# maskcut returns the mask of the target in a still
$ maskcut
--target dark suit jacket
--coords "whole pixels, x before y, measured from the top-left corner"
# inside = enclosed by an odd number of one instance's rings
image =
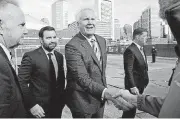
[[[139,95],[137,99],[137,103],[138,101],[137,106],[138,110],[140,110],[150,114],[156,117],[158,117],[159,114],[164,101],[164,98],[159,97],[155,97],[148,95]]]
[[[76,35],[66,44],[65,49],[65,54],[67,66],[67,82],[68,102],[67,102],[70,109],[76,112],[87,113],[91,114],[97,112],[97,110],[101,107],[103,102],[101,99],[102,92],[106,86],[106,80],[105,73],[107,56],[106,51],[106,44],[105,39],[97,35],[95,35],[101,51],[102,65],[100,65],[100,63],[97,58],[89,43],[84,36],[80,33]]]
[[[180,64],[178,64],[178,66],[176,68],[169,91],[164,102],[159,115],[159,118],[180,118],[180,85]],[[177,4],[172,5],[168,8],[166,10],[166,15],[167,21],[176,40],[179,46],[180,44],[180,32],[179,34],[180,28],[180,2],[175,3]]]
[[[132,88],[133,87],[137,87],[138,89],[143,91],[144,89],[147,85],[149,81],[148,74],[148,68],[147,63],[146,61],[148,60],[144,60],[143,56],[136,45],[133,43],[125,50],[124,55],[124,62],[125,78],[125,88],[128,89]]]
[[[38,104],[43,107],[43,109],[48,111],[48,108],[47,108],[50,104],[49,102],[51,98],[52,94],[51,90],[52,88],[52,80],[49,77],[49,64],[48,59],[42,47],[41,47],[37,49],[36,49],[33,51],[32,51],[25,53],[22,59],[21,65],[19,69],[19,80],[25,99],[26,108],[28,109],[32,108],[35,104]],[[54,51],[58,65],[58,77],[56,83],[56,85],[53,85],[53,87],[56,87],[56,90],[52,92],[57,94],[56,95],[59,100],[57,103],[57,105],[63,103],[62,101],[64,90],[65,84],[65,80],[63,62],[63,55],[56,51]],[[28,85],[29,83],[29,87]]]
[[[22,93],[19,85],[18,78],[16,74],[14,69],[13,69],[9,60],[3,49],[0,46],[0,118],[16,118],[21,117],[25,118],[25,111],[23,103]],[[22,113],[19,113],[20,112]]]

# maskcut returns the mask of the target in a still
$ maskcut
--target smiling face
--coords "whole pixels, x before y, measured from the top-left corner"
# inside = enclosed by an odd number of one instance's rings
[[[0,15],[0,19],[2,19],[1,26],[1,33],[4,40],[5,46],[8,48],[13,48],[19,45],[20,43],[20,41],[24,36],[27,32],[27,30],[25,26],[25,18],[23,12],[22,13],[21,9],[14,5],[10,4],[9,5],[8,4],[4,10],[4,12],[0,12],[1,13],[3,14]]]
[[[96,19],[94,11],[93,11],[89,9],[88,9],[86,10],[85,10],[80,13],[80,17],[78,22],[76,23],[78,23],[78,27],[79,27],[81,33],[87,37],[92,37],[90,36],[94,35],[96,26]]]

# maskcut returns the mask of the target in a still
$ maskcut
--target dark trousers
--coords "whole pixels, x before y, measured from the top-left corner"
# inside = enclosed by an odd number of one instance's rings
[[[0,113],[0,118],[27,118],[27,112],[25,110],[24,105],[22,101],[12,101],[12,103],[6,105],[10,105],[9,107],[5,108],[1,107],[1,112],[3,113]],[[5,105],[7,104],[3,104]]]
[[[54,106],[54,108],[48,109],[43,108],[45,112],[45,117],[42,118],[61,118],[63,109],[65,105],[63,105],[61,106],[56,107],[58,106]],[[35,118],[29,111],[28,118]],[[52,106],[53,106],[53,105],[52,104]]]
[[[124,111],[122,117],[123,118],[134,118],[136,114],[136,108],[133,109],[128,111]],[[138,87],[139,91],[139,93],[142,94],[144,90],[142,87],[141,89],[139,88]],[[129,91],[131,90],[129,89],[128,89]]]
[[[27,112],[25,111],[24,104],[23,105],[22,101],[20,101],[15,104],[14,102],[14,106],[16,106],[16,108],[13,113],[11,118],[27,118]],[[10,111],[12,109],[13,111],[13,108],[10,108]],[[8,116],[10,114],[9,112]]]
[[[152,54],[152,62],[156,62],[156,55],[154,54]]]
[[[92,114],[84,113],[80,112],[76,112],[71,110],[72,116],[74,118],[103,118],[104,112],[104,105],[101,109],[100,107],[99,109],[96,113]]]

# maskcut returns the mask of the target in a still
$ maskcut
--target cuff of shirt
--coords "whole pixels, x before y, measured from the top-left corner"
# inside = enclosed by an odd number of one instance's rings
[[[105,88],[102,93],[101,98],[103,101],[104,99],[104,94],[107,89],[108,88]]]

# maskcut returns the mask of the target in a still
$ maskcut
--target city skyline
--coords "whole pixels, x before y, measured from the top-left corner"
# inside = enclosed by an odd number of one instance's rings
[[[146,7],[151,6],[155,7],[154,6],[158,9],[158,1],[156,0],[114,0],[114,13],[115,19],[119,19],[121,26],[126,25],[124,24],[129,24],[133,25],[134,22],[138,20],[141,15],[142,12]],[[40,19],[44,18],[48,18],[51,24],[51,6],[56,0],[19,0],[20,2],[20,6],[25,13],[26,14],[28,14],[40,20]],[[95,0],[69,0],[69,4],[68,15],[69,17],[68,22],[69,24],[75,21],[75,15],[80,9],[88,7],[94,9]],[[133,8],[135,9],[132,9]]]

